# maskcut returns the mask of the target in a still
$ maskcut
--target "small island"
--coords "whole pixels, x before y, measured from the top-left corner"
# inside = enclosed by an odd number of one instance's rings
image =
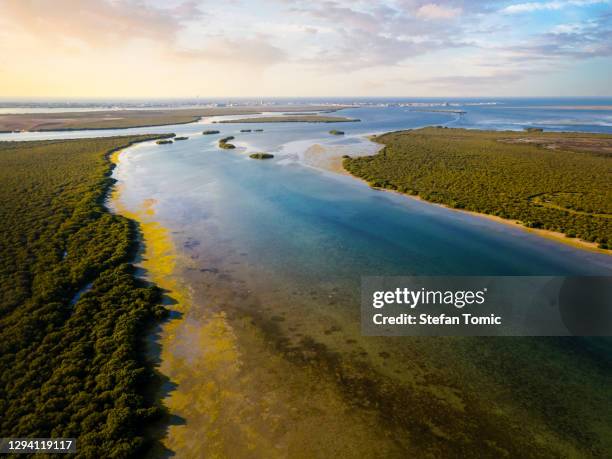
[[[171,140],[164,139],[162,140],[157,140],[156,142],[158,145],[171,144],[174,142]]]
[[[344,131],[336,130],[330,130],[329,132],[330,134],[340,136],[345,134]]]
[[[190,137],[182,136],[178,136],[180,137],[175,137],[174,140],[177,141],[186,140]]]
[[[274,155],[269,153],[255,153],[248,156],[252,159],[257,159],[261,160],[274,158]]]
[[[252,132],[252,130],[250,129],[241,129],[240,131],[241,133],[245,133]]]
[[[229,141],[234,139],[234,136],[229,136],[219,140],[219,148],[224,149],[236,149],[235,145],[228,143]]]
[[[218,134],[221,132],[218,130],[206,130],[202,132],[202,135],[211,135]]]
[[[265,130],[263,129],[254,129],[254,132],[262,132]]]

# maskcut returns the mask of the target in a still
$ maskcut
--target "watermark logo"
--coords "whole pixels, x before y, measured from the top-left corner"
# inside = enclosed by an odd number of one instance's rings
[[[371,336],[590,336],[612,336],[612,277],[496,276],[475,277],[471,276],[416,276],[412,277],[362,277],[362,297],[361,306],[363,334]]]

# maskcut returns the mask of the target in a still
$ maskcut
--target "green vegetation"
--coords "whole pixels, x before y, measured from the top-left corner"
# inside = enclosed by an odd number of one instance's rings
[[[180,136],[178,137],[174,137],[174,140],[177,141],[188,140],[189,137],[184,136]]]
[[[541,128],[529,127],[524,129],[526,130],[524,131],[529,132],[543,132],[543,129]]]
[[[344,131],[336,130],[330,130],[329,132],[330,134],[340,136],[345,134]]]
[[[170,140],[164,139],[166,140],[159,140],[155,142],[159,145],[169,144],[172,144],[173,142],[174,141]]]
[[[357,122],[361,120],[351,118],[336,116],[314,115],[282,115],[280,116],[258,117],[219,121],[219,123],[269,123],[292,122],[317,123]]]
[[[228,143],[229,141],[234,139],[236,137],[232,136],[228,136],[219,140],[219,147],[223,149],[235,149],[235,145]]]
[[[426,128],[412,131],[395,132],[379,136],[374,140],[385,145],[384,149],[374,156],[343,159],[344,167],[353,174],[369,182],[372,186],[395,190],[448,206],[497,216],[522,222],[525,226],[555,231],[596,243],[602,248],[612,248],[612,188],[609,183],[612,172],[612,137],[593,134],[526,132],[495,132],[454,129]]]
[[[160,291],[137,280],[130,262],[135,254],[137,231],[134,222],[108,212],[102,203],[111,184],[109,154],[136,142],[158,139],[169,135],[143,135],[89,139],[24,142],[0,142],[0,299],[0,437],[77,437],[80,458],[137,456],[146,446],[142,428],[163,412],[144,394],[153,377],[152,368],[144,361],[141,337],[149,325],[166,314],[159,302]]]
[[[274,155],[273,154],[265,153],[253,153],[255,154],[250,154],[249,157],[253,159],[269,159],[274,158]]]
[[[218,130],[206,130],[201,133],[204,135],[209,135],[218,134],[221,132]]]

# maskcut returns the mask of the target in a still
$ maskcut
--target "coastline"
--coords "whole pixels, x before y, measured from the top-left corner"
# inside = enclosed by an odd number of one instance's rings
[[[598,247],[596,243],[585,241],[575,238],[568,238],[565,234],[544,229],[526,227],[522,224],[515,221],[484,213],[460,209],[453,208],[446,205],[429,201],[424,199],[419,196],[415,196],[403,193],[396,190],[392,190],[376,187],[372,188],[381,191],[393,192],[431,205],[442,207],[448,210],[460,213],[467,214],[482,218],[523,230],[541,237],[594,253],[598,253],[612,255],[610,251]],[[352,177],[357,178],[367,183],[366,181],[349,173]]]
[[[391,192],[432,205],[439,206],[452,211],[475,216],[523,230],[532,234],[570,246],[579,249],[601,254],[612,255],[612,251],[599,248],[597,243],[585,241],[577,238],[568,238],[565,234],[549,230],[537,228],[529,228],[522,224],[515,221],[484,213],[462,209],[453,208],[443,204],[429,201],[419,196],[407,194],[400,191],[377,187],[370,187],[379,191]],[[366,180],[352,174],[343,166],[342,156],[327,157],[324,161],[309,162],[308,165],[325,169],[331,172],[349,176],[353,178],[361,181],[371,186]],[[385,146],[376,142],[377,135],[372,134],[364,136],[369,141],[380,145],[380,149],[375,154],[381,151]],[[338,168],[338,160],[342,161],[341,168]]]
[[[197,293],[184,273],[194,268],[195,262],[182,252],[170,230],[157,221],[156,199],[146,198],[133,210],[122,203],[125,183],[119,183],[113,188],[112,202],[115,212],[138,223],[140,231],[140,243],[141,257],[136,265],[143,270],[140,276],[160,287],[164,293],[164,304],[171,307],[170,316],[147,335],[147,357],[153,364],[160,378],[160,384],[155,389],[155,395],[166,411],[164,418],[149,427],[149,434],[155,442],[150,457],[166,457],[170,455],[189,457],[220,456],[226,446],[220,435],[221,414],[230,408],[238,409],[236,403],[244,398],[242,369],[243,365],[237,336],[224,311],[215,311],[207,301],[206,308],[197,307],[195,299]],[[122,150],[113,153],[111,159],[116,166],[121,163]],[[249,432],[251,441],[255,442],[254,432]]]
[[[139,228],[138,242],[140,255],[135,265],[142,270],[139,277],[161,288],[163,292],[162,304],[167,307],[172,306],[168,319],[161,322],[152,330],[148,331],[145,338],[146,346],[146,357],[154,368],[160,380],[155,390],[155,399],[166,409],[166,414],[161,421],[148,427],[152,440],[156,440],[152,452],[160,456],[169,450],[175,451],[178,442],[172,418],[180,411],[180,405],[173,396],[176,376],[167,363],[172,361],[171,347],[174,341],[181,318],[190,305],[190,294],[187,288],[180,282],[175,274],[178,256],[178,252],[171,238],[170,231],[154,219],[156,201],[152,199],[145,200],[137,211],[129,210],[122,202],[123,184],[117,182],[111,191],[110,202],[115,213],[136,222]],[[121,163],[120,155],[127,150],[125,148],[112,152],[109,159],[115,168]]]
[[[352,174],[343,167],[342,175],[347,175],[364,183],[376,190],[393,193],[431,205],[439,206],[448,210],[487,219],[499,223],[523,230],[532,234],[586,251],[608,255],[612,255],[611,251],[599,248],[596,243],[585,241],[575,238],[567,238],[565,234],[549,230],[534,228],[529,228],[515,221],[488,214],[462,209],[453,208],[446,205],[426,200],[421,197],[400,192],[400,191],[371,186],[366,180]],[[329,171],[338,172],[330,168]]]

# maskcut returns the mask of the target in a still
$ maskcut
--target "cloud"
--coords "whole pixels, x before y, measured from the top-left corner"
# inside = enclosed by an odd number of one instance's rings
[[[175,58],[185,61],[190,60],[236,62],[261,67],[285,60],[288,55],[280,48],[268,43],[264,37],[243,32],[239,37],[225,37],[204,31],[202,40],[181,40],[181,35],[185,32],[187,25],[205,18],[197,2],[191,0],[167,3],[163,7],[140,0],[30,0],[4,0],[0,5],[0,22],[12,27],[21,33],[44,42],[52,42],[59,47],[55,52],[61,52],[62,45],[75,49],[75,44],[84,45],[87,49],[120,50],[135,40],[147,40],[147,50],[156,50],[162,57]]]
[[[190,59],[200,59],[220,63],[229,63],[251,67],[263,67],[273,65],[284,61],[288,59],[287,53],[282,49],[268,43],[266,38],[261,36],[251,37],[253,38],[231,39],[220,36],[209,39],[204,47],[193,49],[179,50],[174,53],[176,57]]]
[[[317,50],[313,55],[299,59],[302,63],[315,68],[321,68],[328,72],[342,72],[380,66],[392,66],[414,57],[424,55],[438,50],[469,46],[469,42],[463,39],[459,24],[446,22],[444,27],[439,26],[439,20],[448,20],[459,16],[463,10],[459,7],[427,2],[415,2],[404,0],[397,3],[369,2],[338,0],[327,0],[323,2],[302,3],[289,1],[289,11],[298,19],[311,18],[317,26],[332,32],[325,33],[325,44],[320,43],[323,37],[319,38]]]
[[[515,81],[524,77],[526,73],[515,71],[508,71],[504,72],[497,72],[485,75],[453,75],[411,80],[409,82],[413,84],[422,84],[447,88],[454,88],[480,86],[497,85]]]
[[[63,39],[78,40],[90,46],[112,46],[122,41],[137,38],[159,41],[173,41],[182,27],[182,21],[200,18],[201,14],[195,3],[191,1],[183,2],[173,8],[159,8],[138,0],[56,0],[52,1],[42,0],[4,0],[0,5],[0,20],[6,24],[32,36],[46,40],[50,39],[54,40]]]
[[[559,10],[569,7],[578,7],[604,3],[608,3],[608,0],[566,0],[560,1],[534,2],[529,2],[510,5],[502,9],[502,12],[508,14],[527,13],[536,11]]]
[[[229,0],[224,3],[201,0],[0,0],[0,60],[0,65],[13,74],[17,82],[45,62],[54,65],[59,61],[75,75],[84,68],[128,67],[138,90],[138,78],[161,84],[163,79],[193,81],[197,92],[204,80],[243,90],[253,86],[253,73],[242,70],[241,65],[254,69],[262,80],[256,86],[263,89],[268,77],[272,93],[279,87],[304,92],[313,87],[312,93],[348,91],[366,81],[379,81],[378,87],[402,89],[398,80],[391,86],[384,82],[410,74],[432,78],[404,82],[409,89],[420,83],[429,88],[470,88],[476,91],[479,85],[495,88],[496,81],[509,87],[524,76],[537,72],[560,73],[578,63],[590,59],[612,57],[612,15],[595,17],[602,8],[587,8],[587,5],[604,4],[611,0],[384,0],[323,0],[312,2],[300,0]],[[517,21],[517,13],[557,11],[533,27],[533,22]],[[262,72],[265,68],[276,65],[278,72]],[[609,65],[609,61],[600,60],[592,65]]]
[[[386,19],[385,15],[386,9],[380,9],[374,12],[366,11],[359,11],[335,1],[325,1],[315,3],[306,7],[300,6],[291,9],[300,14],[307,14],[326,22],[336,24],[336,26],[346,29],[359,30],[366,32],[375,33],[379,31],[381,27],[380,21]]]
[[[562,61],[570,59],[576,60],[600,57],[607,57],[612,56],[612,31],[611,16],[606,15],[564,27],[553,27],[551,31],[535,37],[528,43],[506,47],[510,51],[517,53],[513,60],[534,61],[540,60],[545,61]]]
[[[462,11],[461,8],[457,8],[441,6],[437,4],[433,3],[429,3],[419,7],[415,15],[420,18],[433,20],[446,19],[452,19],[460,15]]]

